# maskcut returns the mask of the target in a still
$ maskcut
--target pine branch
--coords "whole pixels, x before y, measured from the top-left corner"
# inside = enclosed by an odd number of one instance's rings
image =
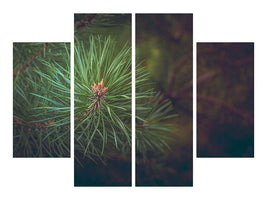
[[[70,108],[70,72],[69,45],[61,43],[50,43],[49,46],[44,44],[42,49],[32,56],[34,68],[31,70],[25,70],[23,76],[16,76],[14,79],[14,109],[13,113],[14,125],[14,156],[31,157],[41,157],[45,156],[52,157],[64,157],[69,156],[70,152],[69,120]],[[14,58],[21,58],[25,53],[23,52],[31,52],[35,44],[30,43],[28,44],[17,44]],[[39,53],[43,52],[48,47],[46,56],[42,57],[37,57]]]
[[[131,71],[131,51],[127,44],[121,49],[117,48],[115,41],[110,37],[95,36],[91,35],[88,43],[75,40],[75,140],[75,149],[78,156],[80,153],[85,157],[87,157],[95,162],[99,159],[104,160],[112,155],[117,158],[130,152],[131,146]],[[154,91],[149,82],[149,72],[138,65],[136,72],[136,89],[137,131],[136,135],[137,145],[137,151],[142,154],[146,154],[149,151],[164,151],[168,146],[167,142],[171,137],[173,130],[170,120],[177,116],[173,111],[173,107],[170,101]]]
[[[116,44],[110,37],[92,36],[89,38],[89,46],[85,46],[83,42],[75,41],[75,128],[75,137],[76,151],[80,152],[85,156],[93,160],[100,159],[106,157],[106,152],[116,149],[122,152],[126,145],[129,150],[131,144],[130,123],[126,123],[131,120],[130,114],[131,110],[131,51],[127,44],[120,50],[117,51]]]

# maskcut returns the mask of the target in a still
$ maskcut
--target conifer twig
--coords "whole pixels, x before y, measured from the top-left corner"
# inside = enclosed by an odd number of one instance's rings
[[[43,121],[42,123],[38,122],[23,122],[19,119],[14,116],[13,118],[16,123],[22,125],[22,126],[31,127],[46,128],[52,128],[56,127],[57,123],[56,125],[55,120],[53,120]],[[64,124],[60,126],[65,126],[69,124]],[[61,122],[64,123],[64,121]],[[50,124],[55,124],[53,125]]]
[[[97,15],[98,14],[93,14],[91,15],[87,15],[87,19],[80,21],[77,26],[77,29],[79,29],[85,26],[90,23],[91,23],[91,22]]]
[[[14,77],[19,73],[20,73],[26,69],[38,55],[42,53],[48,45],[48,43],[44,43],[43,47],[33,55],[31,57],[29,61],[30,62],[27,62],[19,69],[15,71],[14,70],[13,77]]]

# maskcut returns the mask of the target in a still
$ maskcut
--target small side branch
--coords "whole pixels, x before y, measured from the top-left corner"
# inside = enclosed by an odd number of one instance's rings
[[[206,101],[204,102],[215,104],[221,106],[221,107],[226,109],[233,113],[237,114],[238,115],[243,118],[243,119],[249,121],[252,125],[254,122],[254,120],[252,119],[246,114],[241,111],[235,107],[228,104],[216,98],[209,96],[197,95],[197,101]]]
[[[192,80],[190,81],[183,86],[179,91],[175,91],[169,90],[168,95],[169,96],[173,98],[181,98],[187,90],[191,89],[193,88],[193,84]],[[218,74],[217,73],[216,71],[210,71],[208,72],[207,72],[197,78],[197,85],[198,85],[206,81],[207,80],[208,80]]]
[[[86,19],[79,22],[77,26],[77,29],[79,29],[86,26],[87,25],[91,23],[93,19],[97,16],[97,14],[93,14],[91,15],[87,15],[87,18]]]
[[[33,55],[31,57],[29,61],[30,62],[27,62],[19,69],[15,71],[14,70],[13,77],[14,77],[19,73],[20,73],[26,69],[38,55],[42,53],[48,45],[48,43],[44,43],[43,47]]]
[[[182,68],[186,66],[188,62],[190,62],[192,59],[192,55],[188,55],[190,56],[185,57],[181,62],[173,71],[170,77],[169,76],[168,85],[168,91],[169,89],[168,93],[169,92],[173,91],[175,82],[177,78],[178,73],[180,72]]]
[[[15,117],[13,117],[14,122],[15,122],[20,125],[26,127],[30,128],[33,127],[43,129],[48,128],[52,128],[58,125],[55,121],[56,120],[51,120],[41,122],[43,123],[37,122],[24,122]],[[66,123],[68,124],[61,125],[64,126],[68,125],[71,123]],[[62,121],[63,124],[66,121]]]

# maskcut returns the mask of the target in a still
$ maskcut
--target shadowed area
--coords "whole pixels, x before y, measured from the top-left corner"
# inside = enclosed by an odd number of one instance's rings
[[[197,46],[197,119],[197,153],[198,157],[254,157],[254,43],[198,43]]]

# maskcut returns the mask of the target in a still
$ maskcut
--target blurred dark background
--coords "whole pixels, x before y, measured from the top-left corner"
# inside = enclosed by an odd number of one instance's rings
[[[198,43],[197,46],[197,157],[254,157],[254,43]]]
[[[171,141],[167,141],[171,149],[166,149],[164,153],[156,152],[150,152],[147,160],[143,159],[141,156],[137,155],[136,160],[136,186],[192,186],[193,182],[192,127],[192,70],[193,34],[193,14],[136,14],[136,63],[142,62],[142,66],[147,67],[151,75],[151,81],[156,89],[165,95],[163,96],[172,101],[175,111],[180,116],[172,120],[174,128]]]

